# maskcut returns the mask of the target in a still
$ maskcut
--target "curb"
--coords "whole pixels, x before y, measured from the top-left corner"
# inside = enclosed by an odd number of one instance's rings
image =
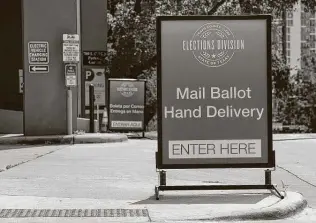
[[[55,144],[53,145],[74,144],[97,143],[106,143],[123,142],[128,140],[127,136],[123,134],[85,134],[84,135],[80,135],[48,136],[20,136],[4,137],[0,137],[0,145],[50,145]]]
[[[146,137],[152,140],[157,140],[158,139],[158,135],[157,132],[146,132],[145,135]]]
[[[79,144],[96,143],[110,143],[119,142],[123,142],[128,140],[128,138],[126,135],[122,134],[114,134],[110,133],[104,134],[94,134],[88,135],[90,134],[79,135],[75,135],[73,139],[73,144]]]
[[[304,210],[307,206],[307,202],[303,196],[299,193],[290,192],[288,195],[285,195],[285,199],[272,206],[256,210],[244,211],[244,213],[233,213],[228,216],[223,216],[212,218],[206,220],[213,221],[247,221],[252,220],[250,221],[267,220],[275,220],[284,219],[295,215],[299,213]],[[292,196],[289,201],[289,195]],[[205,220],[207,219],[202,219]]]
[[[64,136],[21,136],[5,137],[1,137],[0,140],[0,145],[37,145],[42,144],[40,145],[47,144],[73,144],[73,140],[74,136],[72,135],[68,135]]]

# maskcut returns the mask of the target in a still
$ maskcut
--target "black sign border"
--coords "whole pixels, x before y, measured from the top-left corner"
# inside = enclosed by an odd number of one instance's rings
[[[157,113],[158,123],[158,150],[156,154],[156,169],[186,169],[219,168],[275,168],[275,152],[273,149],[272,117],[272,72],[271,67],[272,63],[271,58],[271,36],[272,16],[267,14],[262,15],[250,15],[228,16],[158,16],[156,22],[156,32],[157,36],[156,40],[157,52],[157,103],[158,109]],[[268,135],[268,163],[249,163],[219,164],[163,164],[162,125],[162,88],[161,51],[161,21],[190,21],[193,20],[262,20],[266,20],[267,40],[267,95]]]
[[[145,79],[137,79],[119,78],[108,78],[107,83],[107,105],[108,123],[108,130],[112,132],[145,132],[146,130],[145,120],[146,108],[146,95],[147,87],[146,89],[147,84],[147,80]],[[136,128],[138,129],[132,128],[112,128],[110,127],[110,123],[111,119],[110,118],[110,85],[111,87],[110,82],[113,81],[117,81],[136,82],[143,82],[144,84],[144,103],[143,124],[143,128]]]

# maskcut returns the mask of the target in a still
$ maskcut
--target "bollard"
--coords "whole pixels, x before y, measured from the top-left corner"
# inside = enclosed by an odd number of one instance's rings
[[[94,93],[94,88],[93,84],[90,84],[89,87],[89,107],[90,107],[89,111],[90,115],[89,113],[90,119],[90,133],[94,133],[94,105],[95,98]]]

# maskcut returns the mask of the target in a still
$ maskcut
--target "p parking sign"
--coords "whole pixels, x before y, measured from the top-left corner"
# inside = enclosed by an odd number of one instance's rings
[[[274,152],[272,148],[272,102],[271,71],[271,17],[267,15],[253,16],[166,16],[158,17],[157,23],[158,77],[158,138],[157,168],[164,169],[211,168],[241,168],[274,167]]]

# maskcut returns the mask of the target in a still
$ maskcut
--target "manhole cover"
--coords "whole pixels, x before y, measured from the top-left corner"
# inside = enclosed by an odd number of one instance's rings
[[[20,218],[41,217],[148,217],[148,209],[0,209],[0,218]]]

